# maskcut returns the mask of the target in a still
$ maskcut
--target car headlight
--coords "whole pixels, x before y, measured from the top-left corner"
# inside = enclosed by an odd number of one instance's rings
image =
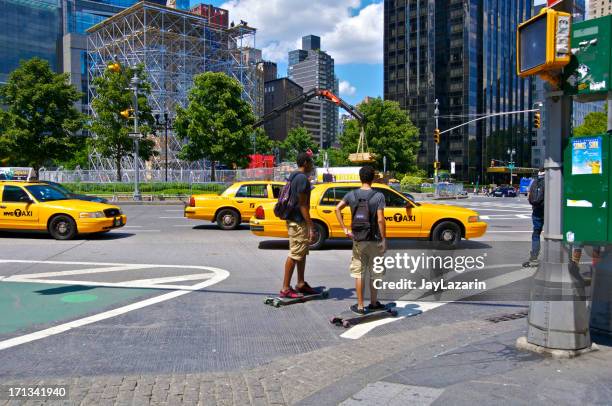
[[[100,211],[96,212],[86,212],[80,213],[80,218],[104,218],[105,216],[104,212]]]
[[[478,216],[472,216],[468,217],[468,223],[473,223],[478,222],[480,221],[480,217]]]

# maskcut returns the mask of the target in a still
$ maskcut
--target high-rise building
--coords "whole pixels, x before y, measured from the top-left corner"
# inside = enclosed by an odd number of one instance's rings
[[[290,100],[295,98],[302,94],[303,90],[298,84],[287,78],[279,78],[265,82],[265,114],[269,113],[275,108],[279,107],[285,104]],[[264,126],[267,136],[274,140],[282,141],[286,138],[289,131],[303,125],[303,106],[298,106],[286,112],[285,112],[278,117],[265,123]]]
[[[531,0],[384,0],[384,99],[397,101],[410,115],[412,121],[420,130],[421,147],[418,154],[418,165],[432,173],[436,146],[433,141],[435,100],[439,100],[439,128],[444,130],[475,118],[480,114],[529,109],[533,102],[531,80],[516,77],[516,26],[532,15]],[[439,148],[439,159],[443,169],[449,169],[453,161],[458,178],[475,181],[485,179],[486,169],[491,159],[508,160],[507,148],[516,148],[514,159],[518,165],[528,166],[530,160],[532,124],[530,114],[495,117],[475,122],[443,135]]]
[[[589,0],[589,4],[588,17],[589,19],[601,17],[612,14],[612,0]]]
[[[326,89],[338,92],[338,82],[334,68],[334,59],[328,54],[320,49],[320,38],[312,35],[302,37],[302,49],[290,51],[288,59],[288,77],[303,88],[305,92],[315,88]],[[317,143],[324,148],[328,148],[336,140],[338,127],[338,107],[323,100],[314,99],[303,105],[303,123]]]
[[[546,120],[542,119],[540,128],[535,130],[534,137],[532,138],[531,159],[531,166],[535,168],[541,167],[544,163],[544,158],[546,143]],[[575,127],[583,124],[585,118],[590,112],[604,111],[604,102],[594,102],[584,103],[574,102],[572,112],[572,125]],[[573,22],[583,21],[585,17],[585,0],[574,0],[572,5],[573,7]],[[544,101],[545,95],[545,81],[539,78],[535,78],[534,83],[535,92],[534,97],[534,101]],[[534,4],[534,14],[539,13],[541,9],[546,4]],[[548,114],[545,103],[541,110],[542,118],[546,117]]]

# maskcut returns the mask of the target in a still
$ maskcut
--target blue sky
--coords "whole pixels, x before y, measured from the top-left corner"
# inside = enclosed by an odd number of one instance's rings
[[[360,102],[365,96],[382,96],[383,78],[382,56],[383,52],[383,12],[382,0],[221,0],[197,1],[191,0],[192,5],[203,3],[211,4],[229,9],[230,13],[230,20],[238,21],[242,19],[257,29],[256,46],[263,50],[264,59],[275,61],[279,66],[279,76],[287,76],[287,51],[300,47],[300,40],[303,35],[313,34],[322,37],[322,49],[326,50],[336,61],[336,74],[341,80],[341,97],[353,104]]]

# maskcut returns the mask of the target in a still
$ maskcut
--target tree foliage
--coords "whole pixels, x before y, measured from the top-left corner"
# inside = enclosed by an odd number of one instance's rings
[[[257,128],[254,132],[256,136],[255,141],[255,149],[256,153],[261,154],[271,154],[274,152],[274,148],[277,146],[277,142],[268,137],[263,128]]]
[[[71,85],[67,74],[57,74],[52,71],[48,62],[38,58],[34,58],[24,62],[10,74],[6,85],[0,88],[0,105],[6,105],[6,110],[0,109],[0,154],[8,164],[34,167],[36,171],[47,162],[56,159],[69,159],[74,155],[79,139],[74,134],[83,128],[84,117],[73,105],[81,98],[81,94]]]
[[[311,149],[316,155],[318,148],[307,129],[303,127],[298,127],[289,131],[286,139],[281,143],[281,147],[284,151],[286,160],[295,161],[299,153],[304,152],[308,149]]]
[[[574,136],[587,136],[599,134],[603,133],[607,131],[607,114],[608,106],[606,103],[604,112],[592,112],[586,115],[583,124],[574,128],[573,131]]]
[[[403,172],[414,170],[416,166],[417,151],[420,144],[418,140],[419,130],[411,122],[406,112],[402,111],[398,103],[377,98],[361,104],[357,107],[365,117],[365,134],[369,150],[377,155],[377,161],[374,165],[379,169],[383,169],[383,157],[387,156],[387,166],[388,170]],[[360,123],[356,120],[349,120],[345,126],[344,133],[339,137],[343,152],[347,155],[356,152],[360,131]]]
[[[151,86],[148,82],[142,64],[134,68],[123,67],[117,72],[107,68],[103,74],[92,81],[96,92],[96,97],[91,103],[94,113],[89,128],[95,135],[92,142],[96,149],[103,157],[110,158],[114,161],[117,169],[117,180],[121,181],[121,159],[127,156],[134,156],[134,141],[128,134],[134,130],[132,118],[124,118],[120,113],[133,107],[133,91],[129,90],[131,86],[130,82],[135,73],[140,80],[138,94],[138,117],[140,134],[150,134],[155,122],[148,101]],[[151,139],[141,138],[139,144],[139,159],[147,160],[155,154],[154,149],[155,142]]]
[[[316,162],[317,166],[323,167],[325,163],[325,157],[327,154],[327,159],[330,167],[349,166],[351,164],[348,159],[348,155],[343,150],[339,148],[332,147],[330,148],[321,150],[318,155]]]
[[[178,134],[187,141],[181,152],[181,157],[187,160],[194,161],[206,158],[212,161],[245,166],[248,161],[248,155],[252,147],[250,137],[255,118],[250,105],[241,98],[242,87],[239,82],[223,73],[208,72],[194,76],[194,84],[189,93],[187,109],[178,108],[175,123],[175,128]]]

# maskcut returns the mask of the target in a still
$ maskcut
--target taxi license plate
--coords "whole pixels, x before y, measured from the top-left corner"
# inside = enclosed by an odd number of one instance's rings
[[[122,220],[122,218],[115,218],[114,221],[114,226],[117,227],[121,226],[123,225]]]

